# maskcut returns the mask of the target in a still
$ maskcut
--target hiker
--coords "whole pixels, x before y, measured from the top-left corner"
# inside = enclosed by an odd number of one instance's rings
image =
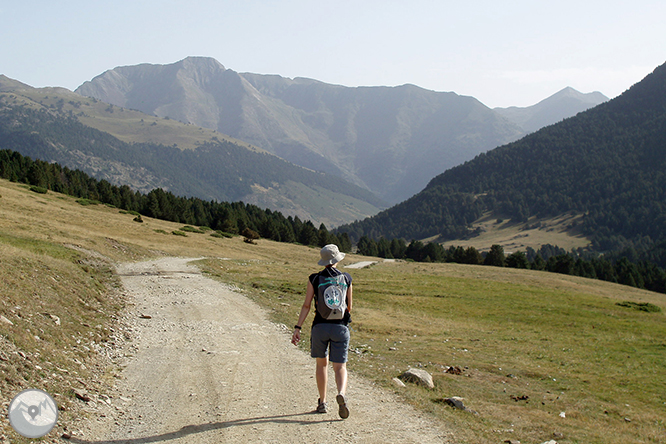
[[[316,359],[316,379],[319,396],[317,412],[325,414],[328,410],[326,393],[328,378],[328,360],[332,363],[338,393],[336,399],[339,406],[339,416],[345,420],[349,415],[345,394],[347,383],[347,370],[346,366],[350,336],[348,325],[351,321],[352,297],[352,279],[349,274],[340,271],[335,267],[345,256],[334,243],[323,247],[320,252],[321,260],[317,263],[326,268],[309,276],[305,300],[292,336],[292,344],[297,345],[301,339],[301,327],[309,313],[312,301],[315,301],[315,315],[311,330],[311,356]]]

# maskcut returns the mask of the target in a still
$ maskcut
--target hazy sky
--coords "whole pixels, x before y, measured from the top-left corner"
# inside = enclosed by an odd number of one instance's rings
[[[582,92],[600,91],[613,99],[666,61],[666,0],[602,1],[517,1],[335,0],[326,1],[284,0],[191,0],[185,1],[127,0],[0,0],[0,73],[35,87],[60,86],[72,89],[113,67],[145,63],[170,64],[189,56],[210,56],[234,71],[308,78],[348,86],[392,86],[410,83],[434,91],[450,91],[475,97],[488,106],[530,106],[569,85]]]

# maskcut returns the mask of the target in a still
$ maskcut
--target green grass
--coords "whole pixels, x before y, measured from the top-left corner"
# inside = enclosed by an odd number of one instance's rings
[[[560,442],[598,443],[659,442],[665,437],[666,399],[666,320],[662,313],[630,310],[618,304],[616,299],[575,289],[553,289],[547,284],[503,282],[502,271],[469,266],[465,269],[477,274],[476,278],[452,276],[452,265],[396,263],[379,265],[359,270],[349,270],[354,278],[354,305],[350,369],[390,389],[390,380],[409,367],[421,367],[432,373],[437,387],[432,391],[410,385],[400,393],[413,404],[452,425],[461,442],[489,443],[512,439],[528,442],[542,442],[564,435]],[[260,303],[270,309],[275,321],[291,325],[297,317],[305,290],[304,278],[309,271],[299,263],[260,261],[207,261],[207,272],[243,287]],[[461,396],[468,407],[480,414],[456,411],[438,401],[449,396]],[[464,370],[460,377],[446,373],[447,366],[458,366]]]
[[[615,304],[622,307],[631,308],[641,311],[653,313],[658,313],[662,311],[660,307],[650,303],[638,303],[629,301],[626,301]]]
[[[39,194],[46,194],[48,191],[48,189],[43,187],[35,186],[31,186],[30,189],[32,191]]]
[[[139,214],[137,211],[133,211],[121,210],[120,209],[119,214],[127,214],[135,216],[140,216],[140,212]]]
[[[208,231],[210,231],[210,228],[207,229],[203,228],[197,228],[190,226],[183,226],[180,230],[180,231],[185,232],[204,234]]]
[[[78,199],[76,202],[83,206],[97,205],[101,205],[102,204],[100,201],[83,198],[82,199]]]
[[[233,234],[221,231],[215,231],[211,233],[210,236],[217,238],[231,238],[235,236]]]

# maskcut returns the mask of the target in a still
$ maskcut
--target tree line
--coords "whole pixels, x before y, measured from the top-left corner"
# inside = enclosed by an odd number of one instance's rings
[[[131,190],[128,185],[116,186],[105,180],[97,180],[80,171],[62,167],[58,164],[35,160],[14,151],[3,149],[0,153],[0,177],[14,182],[18,182],[84,199],[100,202],[120,209],[163,220],[209,228],[231,234],[241,234],[249,229],[264,238],[280,242],[298,243],[309,246],[323,246],[329,243],[335,243],[345,252],[351,251],[352,245],[347,233],[335,234],[329,231],[323,223],[317,227],[310,221],[303,221],[297,217],[285,217],[282,213],[239,202],[230,203],[226,202],[208,201],[191,197],[180,197],[158,188],[146,193]]]
[[[445,248],[440,244],[432,242],[427,244],[414,239],[408,244],[402,239],[387,240],[383,237],[376,241],[367,236],[361,236],[357,246],[359,254],[392,259],[404,259],[419,262],[442,262],[538,270],[607,281],[666,294],[666,271],[649,260],[640,260],[635,250],[630,249],[610,255],[595,255],[582,249],[573,250],[569,252],[559,247],[550,245],[542,245],[538,250],[528,247],[525,252],[519,251],[506,255],[502,246],[493,244],[488,252],[481,253],[473,246],[465,248],[460,246]]]
[[[4,148],[0,153],[0,178],[76,197],[100,202],[120,209],[163,220],[209,228],[231,234],[255,233],[264,239],[320,247],[335,242],[343,252],[352,252],[352,243],[349,234],[330,232],[323,223],[318,228],[310,221],[302,221],[297,217],[284,217],[282,213],[239,202],[228,203],[176,196],[161,189],[155,189],[146,194],[132,190],[127,185],[115,186],[105,180],[97,180],[83,172],[40,160],[35,160]],[[485,254],[472,247],[444,247],[437,243],[429,243],[413,240],[408,244],[402,239],[388,240],[382,237],[377,241],[365,235],[358,240],[357,253],[368,256],[411,260],[419,262],[447,262],[540,270],[604,280],[659,292],[666,293],[666,272],[650,261],[641,260],[637,252],[630,249],[613,257],[589,257],[590,253],[582,250],[568,252],[552,245],[544,245],[537,251],[529,248],[524,252],[514,252],[506,256],[501,246],[495,245]]]

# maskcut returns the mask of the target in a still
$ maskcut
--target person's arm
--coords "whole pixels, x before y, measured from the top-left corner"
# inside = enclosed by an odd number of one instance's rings
[[[350,314],[352,310],[353,298],[353,285],[351,282],[350,284],[347,291],[347,309]]]
[[[302,306],[296,326],[302,327],[304,322],[308,315],[311,308],[311,304],[314,296],[314,288],[311,282],[308,281],[305,300]],[[291,341],[295,346],[300,342],[301,338],[301,328],[294,328],[294,330]]]

